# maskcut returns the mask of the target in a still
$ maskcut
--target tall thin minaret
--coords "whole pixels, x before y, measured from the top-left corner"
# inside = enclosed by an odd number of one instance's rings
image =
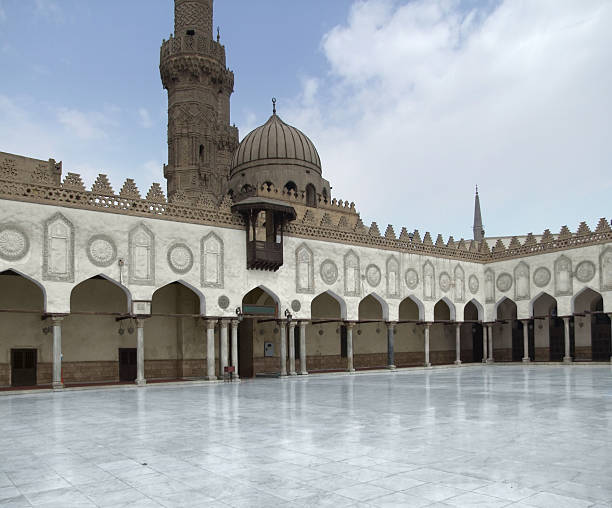
[[[164,168],[164,175],[167,180],[167,191],[169,199],[181,192],[191,199],[196,199],[203,193],[212,194],[220,199],[227,191],[230,163],[238,143],[238,130],[230,125],[230,97],[233,92],[234,75],[226,66],[225,48],[219,42],[219,36],[213,41],[213,0],[175,0],[175,32],[161,47],[160,70],[163,86],[168,92],[168,163]]]
[[[473,239],[479,242],[484,239],[485,233],[482,222],[482,218],[481,211],[479,195],[478,190],[478,186],[476,186],[475,203],[474,213],[473,234]]]

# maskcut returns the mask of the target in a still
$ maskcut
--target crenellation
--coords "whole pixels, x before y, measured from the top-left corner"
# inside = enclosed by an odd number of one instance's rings
[[[543,234],[540,241],[541,244],[547,244],[554,241],[554,237],[551,232],[550,229],[546,229],[543,233]]]
[[[448,240],[446,247],[450,249],[456,249],[456,244],[454,239],[452,235],[451,235]]]
[[[441,247],[445,247],[445,243],[443,238],[441,234],[438,234],[436,239],[435,246],[440,248]]]
[[[412,243],[417,244],[421,244],[423,243],[418,229],[415,229],[412,236]]]
[[[600,218],[596,228],[596,233],[608,233],[612,231],[612,229],[609,222],[604,218]]]
[[[385,238],[390,239],[395,239],[397,238],[395,234],[395,232],[392,225],[390,224],[389,224],[386,229],[385,234]]]
[[[62,184],[63,188],[68,190],[85,191],[85,186],[80,175],[76,173],[72,173],[68,172]]]
[[[521,246],[520,242],[516,236],[513,236],[511,239],[510,243],[508,246],[508,250],[512,250],[519,249]]]
[[[94,183],[91,189],[92,193],[105,195],[106,196],[114,196],[114,191],[110,182],[106,174],[99,174]]]
[[[585,223],[584,221],[580,223],[578,228],[576,234],[580,236],[584,235],[588,235],[592,233],[591,229],[589,227],[586,222]]]
[[[430,232],[426,232],[422,243],[425,245],[429,246],[433,246],[434,245],[432,240]]]
[[[146,200],[155,203],[166,203],[166,199],[162,189],[159,183],[153,183],[146,196]]]
[[[402,227],[400,234],[399,239],[401,242],[405,242],[407,243],[412,241],[412,240],[408,232],[406,227]]]
[[[572,234],[567,225],[563,225],[561,229],[558,236],[558,239],[563,240],[567,239],[572,237]]]
[[[369,229],[369,235],[375,237],[380,237],[381,235],[380,231],[376,222],[372,222],[372,223]]]
[[[136,199],[140,200],[141,196],[140,192],[134,180],[130,178],[127,178],[122,187],[118,196],[130,199]]]

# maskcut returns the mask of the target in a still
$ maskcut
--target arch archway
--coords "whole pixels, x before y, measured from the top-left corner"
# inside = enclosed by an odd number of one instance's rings
[[[279,373],[280,357],[280,326],[278,322],[280,318],[280,302],[278,296],[264,286],[258,286],[247,293],[242,300],[242,307],[243,317],[238,328],[239,371],[240,377],[249,378],[258,375],[275,375]]]
[[[455,326],[450,324],[455,318],[455,307],[446,297],[439,300],[434,306],[434,321],[430,328],[430,360],[431,364],[452,364],[455,359]]]
[[[399,309],[399,323],[396,328],[395,341],[395,363],[397,367],[422,366],[424,362],[424,350],[423,327],[419,322],[423,321],[425,312],[423,303],[416,296],[410,295],[400,302]]]
[[[557,310],[557,303],[556,299],[547,293],[543,292],[530,302],[530,307],[534,321],[535,351],[535,357],[536,361],[562,361],[565,353],[565,340],[564,323],[562,319],[558,317]],[[570,322],[570,356],[574,356],[574,324],[572,319]]]
[[[322,371],[345,370],[347,365],[347,331],[343,321],[346,317],[346,304],[343,299],[331,291],[327,291],[314,298],[311,303],[311,323],[306,326],[306,335],[309,353],[308,358],[308,371]],[[299,349],[297,346],[298,338],[296,333],[296,353]]]
[[[145,378],[149,380],[194,378],[203,378],[206,374],[206,349],[204,341],[205,325],[200,316],[205,315],[205,302],[202,293],[183,281],[175,281],[158,289],[153,293],[151,305],[153,317],[145,321],[144,335],[145,339]],[[214,351],[220,351],[217,346]]]
[[[480,363],[484,360],[483,343],[483,329],[482,322],[483,310],[481,305],[476,300],[472,300],[464,306],[463,319],[465,320],[461,326],[461,340],[462,348],[461,357],[464,362]]]
[[[297,195],[297,191],[298,191],[296,183],[292,181],[288,181],[285,185],[284,187],[284,191],[292,196]]]
[[[306,202],[307,206],[314,207],[316,207],[318,203],[316,190],[313,184],[308,184],[306,187]]]
[[[43,331],[49,332],[48,326],[41,321],[41,316],[45,311],[46,296],[43,286],[33,279],[13,270],[0,272],[0,310],[5,311],[15,310],[0,314],[2,321],[0,328],[0,387],[11,386],[18,387],[50,384],[52,380],[53,346],[52,335]]]
[[[512,300],[508,298],[504,298],[497,303],[496,323],[493,328],[494,332],[494,353],[496,361],[513,361],[518,362],[522,361],[523,355],[523,334],[522,325],[517,319],[518,311],[516,303]]]
[[[388,316],[388,306],[381,297],[374,293],[372,293],[363,298],[360,302],[358,308],[358,318],[359,322],[356,328],[353,332],[354,361],[355,369],[382,368],[386,367],[387,357],[387,337],[385,321],[386,317],[385,313],[386,311]]]
[[[98,275],[75,284],[70,296],[70,314],[62,322],[62,334],[63,376],[65,384],[76,383],[120,382],[121,350],[135,351],[136,347],[136,325],[132,319],[117,321],[121,316],[128,317],[130,310],[131,294],[126,287],[104,275]],[[136,363],[135,355],[129,356],[123,360],[135,373]]]
[[[572,300],[572,308],[576,325],[574,329],[575,335],[575,356],[576,360],[610,361],[612,354],[611,325],[609,316],[603,312],[603,297],[599,292],[587,287],[580,291]]]

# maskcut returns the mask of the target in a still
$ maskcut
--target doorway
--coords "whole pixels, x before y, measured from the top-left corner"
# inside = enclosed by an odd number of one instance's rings
[[[562,362],[565,355],[565,330],[563,318],[551,317],[550,322],[549,335],[550,339],[550,361],[555,362]],[[573,318],[570,322],[570,355],[573,359],[575,356],[574,325]]]
[[[37,349],[11,349],[11,378],[13,387],[35,386],[37,383]]]
[[[253,341],[254,320],[249,318],[245,318],[240,322],[238,330],[238,356],[239,374],[240,378],[254,378]]]
[[[591,332],[592,336],[592,360],[608,362],[612,356],[611,345],[611,325],[610,318],[605,314],[596,314],[592,316]]]
[[[119,348],[119,376],[120,382],[132,382],[136,380],[137,374],[137,348]]]

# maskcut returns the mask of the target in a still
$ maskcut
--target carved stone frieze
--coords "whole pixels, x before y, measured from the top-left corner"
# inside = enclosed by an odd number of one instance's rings
[[[192,269],[194,262],[194,256],[190,248],[185,243],[175,243],[168,249],[167,256],[168,265],[175,273],[182,274],[186,274]]]
[[[426,261],[423,266],[423,296],[425,300],[430,301],[434,301],[436,292],[435,289],[435,269],[433,265],[430,261]]]
[[[451,279],[450,275],[446,272],[442,272],[439,277],[439,285],[442,292],[446,293],[450,290],[451,286]]]
[[[508,273],[504,272],[498,276],[496,284],[497,289],[501,292],[506,292],[510,290],[513,284],[512,276]]]
[[[549,269],[545,267],[538,267],[535,271],[533,277],[534,284],[539,288],[542,288],[546,286],[550,283],[552,277]]]
[[[391,256],[387,258],[386,269],[386,274],[387,296],[390,298],[400,298],[400,268],[398,260],[395,256]]]
[[[117,259],[117,248],[115,242],[110,236],[103,234],[99,234],[91,237],[88,242],[86,250],[86,253],[91,263],[96,266],[101,267],[108,267]]]
[[[314,293],[314,255],[310,248],[307,245],[303,244],[296,249],[296,292],[310,294]]]
[[[129,234],[129,263],[128,268],[130,284],[139,285],[155,285],[155,238],[153,233],[145,224],[140,224],[132,229]]]
[[[609,247],[604,250],[600,256],[600,286],[602,291],[612,291],[612,248]]]
[[[485,303],[495,303],[495,272],[490,268],[485,271]]]
[[[530,299],[530,268],[525,262],[521,262],[515,267],[514,272],[514,283],[515,301],[528,300]]]
[[[380,268],[376,264],[371,264],[366,267],[366,279],[368,283],[372,287],[376,287],[380,284],[382,276]]]
[[[471,294],[475,295],[479,291],[480,283],[478,278],[476,275],[472,274],[469,278],[468,284],[469,288]]]
[[[361,286],[360,263],[359,257],[357,255],[354,251],[350,250],[344,257],[344,292],[345,296],[359,296],[361,293]]]
[[[75,236],[73,224],[65,217],[61,213],[57,213],[45,222],[44,231],[43,256],[43,279],[52,281],[63,282],[74,282],[74,254]]]
[[[224,288],[224,245],[222,239],[214,233],[210,233],[201,240],[201,284],[203,287]]]
[[[0,225],[0,258],[1,258],[7,261],[17,261],[25,257],[29,250],[29,239],[27,234],[20,226],[12,224],[7,224],[3,225]]]
[[[454,270],[454,277],[455,281],[454,292],[454,297],[455,301],[461,303],[465,301],[465,273],[461,265],[457,265]]]
[[[554,262],[555,286],[555,296],[571,296],[573,292],[573,279],[572,262],[566,255],[562,255]]]
[[[338,268],[334,261],[330,259],[326,259],[321,265],[320,270],[320,274],[321,278],[325,284],[330,285],[335,284],[338,278]]]
[[[405,275],[405,279],[407,287],[411,290],[415,290],[418,286],[419,282],[419,276],[417,271],[411,268],[406,271]]]
[[[575,276],[577,280],[583,283],[587,283],[591,281],[595,276],[596,272],[596,268],[595,264],[590,261],[586,260],[578,264],[575,270]]]

